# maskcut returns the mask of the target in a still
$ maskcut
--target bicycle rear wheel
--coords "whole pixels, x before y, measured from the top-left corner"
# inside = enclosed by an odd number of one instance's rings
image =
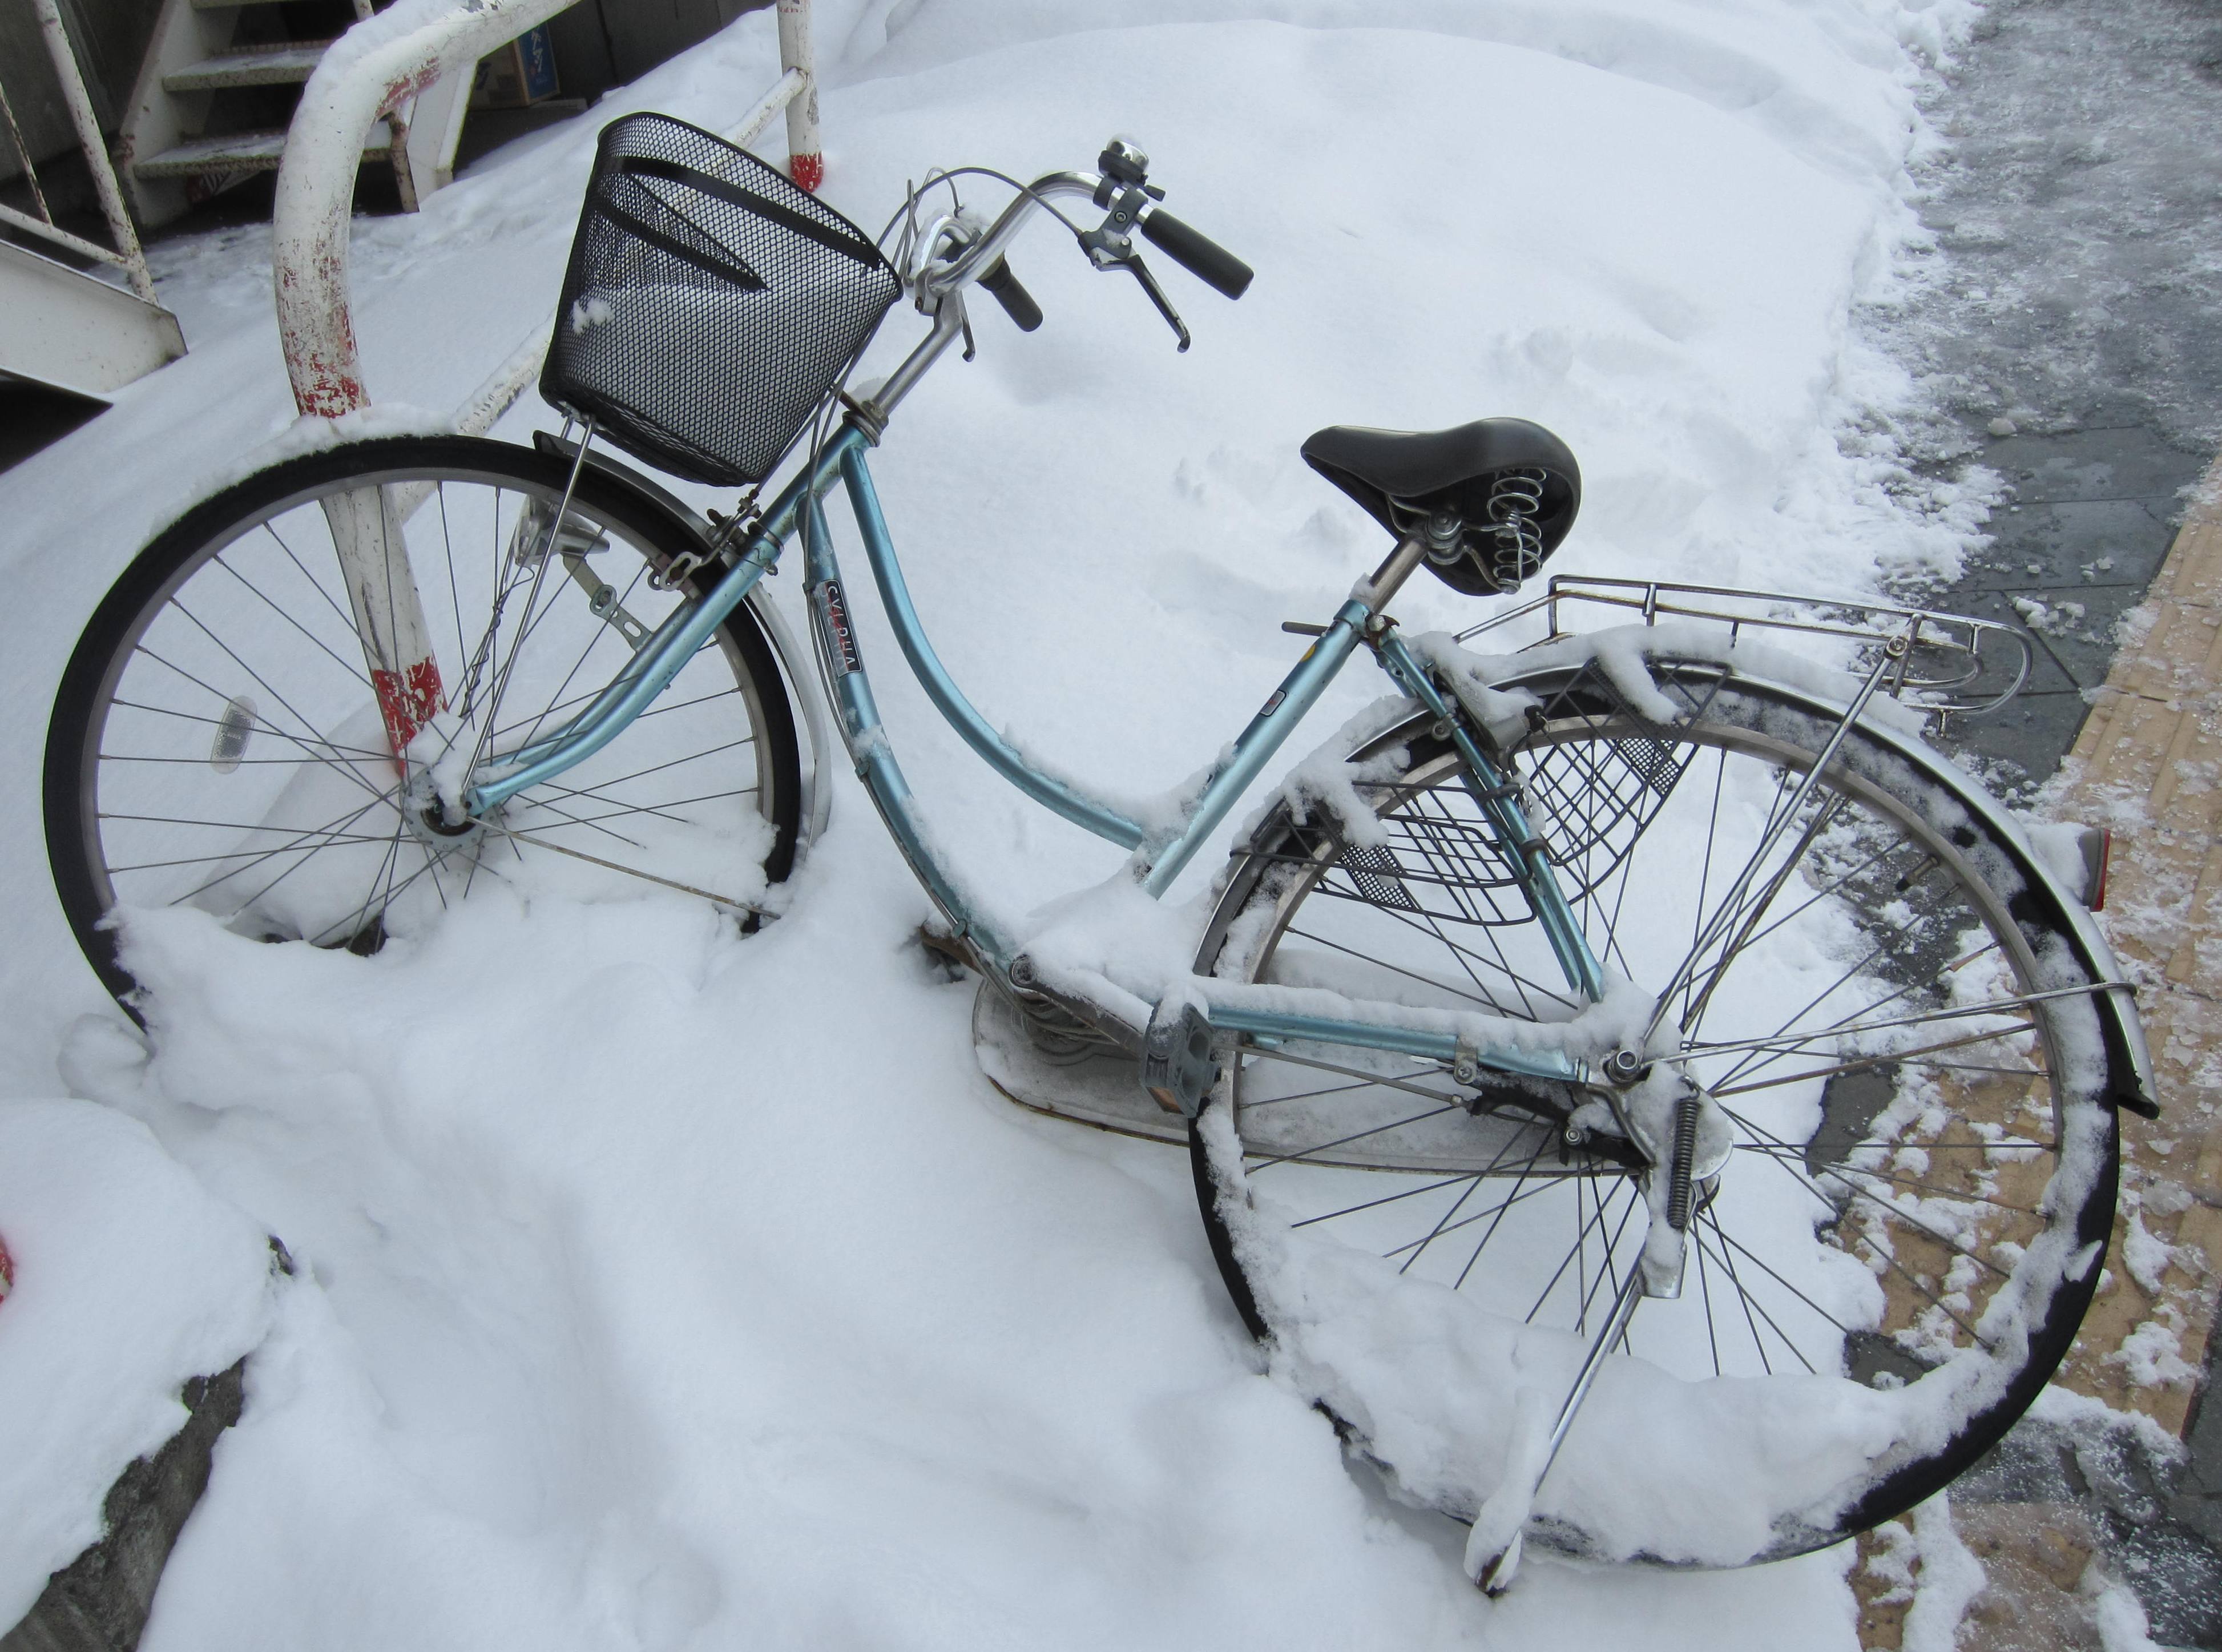
[[[1540,717],[1514,755],[1529,807],[1593,951],[1610,970],[1656,991],[1696,959],[1669,1009],[1685,1071],[1727,1113],[1735,1144],[1700,1182],[1682,1297],[1643,1302],[1545,1483],[1530,1537],[1603,1558],[1733,1565],[1805,1551],[1892,1518],[1968,1467],[2028,1405],[2068,1348],[2097,1283],[2116,1187],[2115,1096],[2129,1086],[2128,1056],[2106,1034],[2065,912],[1953,769],[1857,728],[1809,795],[1794,797],[1834,725],[1789,697],[1707,665],[1656,665],[1660,686],[1686,713],[1671,725],[1641,719],[1594,669],[1546,671],[1522,682]],[[1546,1429],[1642,1247],[1648,1164],[1583,1091],[1502,1082],[1459,1086],[1440,1064],[1246,1040],[1194,1134],[1199,1197],[1225,1279],[1245,1317],[1409,1498],[1469,1520],[1534,1429]],[[1198,963],[1198,972],[1536,1022],[1569,1021],[1580,1008],[1465,787],[1459,757],[1421,719],[1362,751],[1384,840],[1359,845],[1331,820],[1270,817],[1237,861]]]
[[[376,488],[404,529],[437,655],[451,754],[493,757],[557,727],[618,672],[637,640],[694,592],[651,579],[700,542],[668,508],[590,467],[581,472],[560,534],[549,535],[571,466],[537,451],[468,437],[410,437],[342,444],[262,470],[191,510],[141,551],[93,615],[63,677],[49,729],[43,789],[48,849],[58,891],[85,956],[121,1000],[135,988],[105,917],[117,907],[181,905],[206,909],[241,933],[369,952],[487,883],[599,898],[660,888],[698,895],[748,920],[792,864],[800,812],[800,764],[794,720],[774,653],[743,604],[650,708],[605,750],[457,836],[441,833],[401,801],[405,777],[389,749],[342,580],[327,507]]]

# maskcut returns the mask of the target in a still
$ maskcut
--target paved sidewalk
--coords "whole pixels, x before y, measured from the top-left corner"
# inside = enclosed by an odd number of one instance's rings
[[[1993,1603],[1962,1643],[1968,1649],[2100,1645],[2078,1587],[2091,1555],[2141,1597],[2163,1643],[2199,1647],[2222,1644],[2222,1405],[2202,1406],[2201,1372],[2209,1367],[2222,1241],[2222,511],[2213,499],[2189,513],[2062,768],[2051,807],[2062,817],[2111,826],[2117,833],[2106,927],[2134,981],[2155,1063],[2164,1116],[2154,1124],[2125,1115],[2122,1191],[2106,1281],[2058,1382],[2148,1418],[2188,1445],[2187,1461],[2156,1464],[2137,1450],[2034,1438],[1955,1497],[1959,1530],[1991,1569]]]
[[[2210,0],[1993,0],[1929,112],[1952,143],[1924,174],[1920,211],[1941,255],[1920,294],[1874,322],[1884,345],[1922,380],[1935,413],[1928,429],[1905,432],[1931,454],[1930,474],[1955,480],[1971,461],[2001,484],[1987,545],[1949,589],[1920,592],[1928,601],[2021,625],[2038,652],[2030,689],[2000,718],[1962,723],[1946,743],[2008,795],[2118,832],[2107,925],[2133,976],[2158,1064],[2162,1120],[2125,1118],[2123,1195],[2108,1277],[2060,1384],[2144,1418],[2190,1448],[2173,1463],[2124,1433],[2026,1421],[1950,1493],[1955,1526],[1989,1574],[1960,1637],[1962,1652],[2101,1646],[2093,1592],[2107,1579],[2135,1592],[2162,1645],[2222,1649],[2222,1400],[2202,1406],[2200,1388],[2222,1360],[2222,1337],[2212,1337],[2222,1239],[2222,17]],[[1905,1605],[1874,1605],[1884,1579],[1859,1573],[1865,1644],[1899,1647]]]
[[[1985,1566],[1989,1583],[1961,1633],[1961,1652],[2043,1652],[2104,1646],[2094,1616],[2096,1590],[2112,1581],[2137,1593],[2163,1645],[2222,1645],[2222,1404],[2201,1406],[2200,1378],[2216,1323],[2215,1266],[2222,1264],[2222,499],[2189,515],[2154,581],[2048,798],[2048,813],[2114,828],[2117,837],[2104,921],[2133,979],[2154,1056],[2163,1117],[2153,1123],[2124,1114],[2122,1190],[2106,1274],[2058,1385],[2145,1418],[2188,1446],[2185,1458],[2171,1463],[2125,1433],[2026,1420],[1950,1492],[1955,1530]],[[1865,1646],[1899,1647],[1905,1606],[1874,1568],[1858,1574]],[[1888,1546],[1871,1539],[1861,1548],[1872,1559]]]

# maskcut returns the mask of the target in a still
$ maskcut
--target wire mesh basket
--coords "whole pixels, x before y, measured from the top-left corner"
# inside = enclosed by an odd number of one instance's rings
[[[706,484],[736,487],[763,481],[859,352],[901,291],[899,278],[866,234],[760,160],[712,134],[665,116],[644,112],[617,121],[602,131],[539,388],[560,411],[592,419],[609,440],[662,470]]]

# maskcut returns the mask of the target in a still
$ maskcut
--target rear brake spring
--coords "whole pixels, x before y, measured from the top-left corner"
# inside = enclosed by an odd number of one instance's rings
[[[1684,1095],[1676,1104],[1666,1215],[1670,1228],[1679,1234],[1688,1228],[1692,1206],[1692,1170],[1699,1119],[1699,1103],[1696,1096]]]

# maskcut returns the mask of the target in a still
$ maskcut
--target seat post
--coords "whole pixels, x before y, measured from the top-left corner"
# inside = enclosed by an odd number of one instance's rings
[[[1406,534],[1382,563],[1353,596],[1374,613],[1379,613],[1420,565],[1432,546],[1443,543],[1456,547],[1463,530],[1463,522],[1454,515],[1441,512],[1424,519]]]

